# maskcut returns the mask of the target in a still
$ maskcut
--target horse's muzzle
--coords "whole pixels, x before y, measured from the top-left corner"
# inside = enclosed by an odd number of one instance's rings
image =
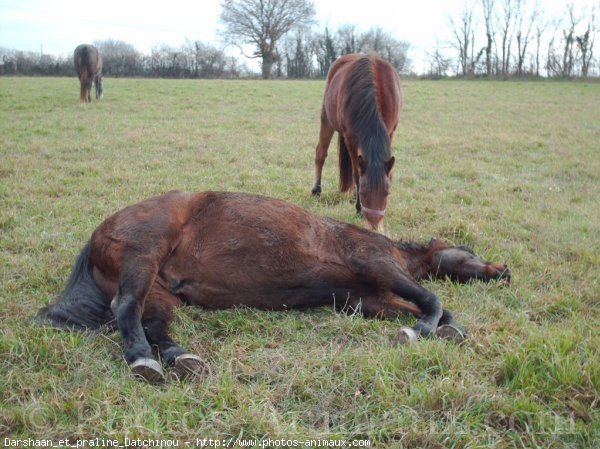
[[[383,232],[383,222],[385,214],[385,209],[381,210],[377,209],[373,209],[365,207],[361,203],[361,211],[363,215],[373,230],[380,232]]]

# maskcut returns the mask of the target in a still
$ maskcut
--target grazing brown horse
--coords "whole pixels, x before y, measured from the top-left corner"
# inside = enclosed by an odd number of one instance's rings
[[[323,167],[334,131],[339,133],[339,190],[345,192],[351,189],[354,182],[356,194],[356,209],[358,214],[362,212],[372,229],[381,229],[391,184],[391,174],[395,159],[391,153],[391,141],[399,120],[399,116],[402,105],[402,89],[399,75],[393,67],[375,54],[347,54],[337,59],[331,66],[328,73],[322,108],[319,140],[316,147],[315,168],[315,182],[311,192],[315,195],[321,194],[321,179]]]
[[[77,47],[74,52],[74,63],[80,82],[80,102],[91,102],[91,93],[92,81],[95,85],[96,99],[101,99],[103,94],[102,65],[102,58],[96,47],[86,44],[82,44]]]
[[[180,373],[201,371],[206,367],[202,361],[175,343],[168,334],[175,307],[186,304],[215,309],[243,306],[277,310],[333,304],[344,310],[358,311],[367,316],[391,319],[407,311],[418,317],[417,324],[398,333],[401,340],[416,339],[417,335],[434,335],[461,340],[462,332],[448,311],[443,310],[437,296],[419,285],[419,280],[428,277],[449,277],[457,281],[511,279],[507,266],[484,261],[464,247],[453,247],[433,239],[428,245],[394,242],[382,235],[359,227],[314,215],[297,206],[277,199],[241,193],[212,192],[190,193],[173,191],[127,207],[106,219],[94,232],[78,257],[67,285],[56,302],[39,311],[37,318],[58,327],[74,329],[98,328],[114,320],[122,336],[126,361],[135,373],[151,381],[163,379],[163,370],[153,355],[152,348],[157,348],[160,359]]]

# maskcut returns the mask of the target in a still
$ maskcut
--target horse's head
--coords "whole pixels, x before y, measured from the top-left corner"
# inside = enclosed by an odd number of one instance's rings
[[[374,162],[371,163],[364,157],[359,154],[358,159],[359,172],[360,176],[359,191],[360,204],[363,215],[373,230],[382,230],[384,217],[387,204],[387,200],[390,190],[392,178],[392,171],[395,160],[393,156],[389,159],[381,164]]]
[[[462,282],[467,282],[474,279],[486,281],[496,280],[500,280],[509,285],[511,278],[511,270],[504,264],[493,263],[484,260],[478,256],[469,248],[465,246],[458,246],[456,247],[448,247],[442,248],[434,252],[430,266],[432,276],[440,278],[447,277],[455,281]]]
[[[96,99],[102,99],[103,95],[103,77],[100,75],[99,75],[96,80],[95,85],[96,95]]]

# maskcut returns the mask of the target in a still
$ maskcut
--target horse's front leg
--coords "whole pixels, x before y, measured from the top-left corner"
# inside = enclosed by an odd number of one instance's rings
[[[395,260],[390,257],[372,260],[356,260],[354,264],[359,270],[358,274],[365,277],[370,283],[374,282],[379,288],[381,292],[389,292],[405,301],[412,303],[418,308],[418,319],[412,330],[419,336],[433,335],[438,327],[443,311],[440,301],[436,295],[422,287],[399,266]],[[401,310],[400,306],[394,304],[393,298],[384,295],[384,307],[392,308],[392,312],[397,309]]]
[[[402,315],[411,314],[420,319],[423,315],[420,309],[415,303],[407,301],[390,292],[377,296],[370,296],[362,297],[357,301],[350,302],[347,309],[352,311],[359,310],[366,317],[370,317],[393,320]],[[462,327],[455,320],[450,312],[442,308],[442,314],[435,329],[435,335],[445,339],[460,342],[464,340],[466,333]],[[399,331],[395,339],[396,343],[404,343],[416,340],[421,333],[413,328],[402,327]]]
[[[443,313],[438,324],[438,328],[436,330],[436,336],[459,343],[463,341],[467,337],[467,333],[463,327],[455,320],[452,313],[445,309],[443,309]]]
[[[356,212],[359,216],[362,212],[362,208],[360,196],[360,176],[359,172],[357,168],[353,168],[353,176],[355,188],[356,202],[355,206],[356,210]]]
[[[321,117],[321,123],[318,143],[315,152],[315,179],[312,191],[312,195],[319,196],[322,190],[321,185],[322,172],[325,161],[327,157],[330,143],[334,133],[334,130],[328,120],[324,106],[323,107]]]

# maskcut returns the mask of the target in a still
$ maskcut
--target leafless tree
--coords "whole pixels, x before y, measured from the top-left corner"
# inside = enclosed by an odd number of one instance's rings
[[[133,45],[123,41],[111,39],[93,42],[102,56],[103,62],[103,74],[114,76],[132,76],[141,70],[143,55],[135,49]]]
[[[451,46],[457,50],[459,55],[458,61],[463,77],[472,74],[472,50],[471,48],[473,43],[472,41],[474,33],[473,26],[473,8],[467,3],[465,3],[458,21],[455,21],[453,17],[449,17],[450,26],[453,39],[450,42]]]
[[[575,44],[576,40],[575,29],[579,23],[580,19],[576,17],[574,5],[571,3],[567,5],[568,22],[562,26],[562,39],[561,43],[562,49],[558,50],[554,48],[555,41],[555,37],[550,41],[548,55],[547,67],[550,75],[565,77],[569,77],[573,75],[575,60]]]
[[[596,33],[595,12],[595,8],[593,8],[585,32],[580,36],[576,37],[577,44],[581,57],[581,77],[588,77],[590,65],[593,58],[593,50]]]
[[[426,52],[427,57],[429,65],[428,75],[434,77],[446,77],[450,66],[450,58],[446,57],[442,52],[440,42],[436,40],[436,44],[432,52]]]
[[[493,22],[492,20],[493,16],[494,4],[494,0],[481,0],[486,31],[486,45],[485,49],[486,59],[486,74],[488,77],[492,75],[492,46],[494,37]]]
[[[377,53],[395,67],[398,72],[405,73],[410,70],[410,64],[407,57],[409,46],[408,42],[401,41],[392,34],[380,27],[374,27],[359,36],[359,51],[366,53],[373,51]]]
[[[318,67],[317,72],[319,77],[324,77],[326,76],[330,66],[335,60],[339,54],[339,50],[336,46],[336,41],[327,26],[322,34],[317,35],[313,44]]]
[[[540,21],[539,19],[536,26],[536,37],[535,35],[536,40],[535,63],[535,74],[538,78],[540,75],[540,53],[542,38],[544,34],[548,24],[548,22],[544,20]]]
[[[575,58],[575,28],[579,23],[580,19],[576,17],[573,2],[567,5],[569,17],[568,29],[563,29],[564,44],[562,62],[562,76],[566,77],[570,77],[573,73]]]
[[[509,72],[512,37],[512,30],[514,13],[513,8],[516,0],[504,0],[501,13],[497,18],[499,24],[501,39],[501,64],[500,73],[506,76]]]
[[[283,39],[283,51],[285,58],[285,69],[287,78],[310,78],[313,73],[313,59],[315,47],[314,43],[315,39],[312,35],[303,35],[299,33],[294,38],[288,37]]]
[[[305,26],[312,23],[315,11],[312,1],[308,0],[223,0],[220,19],[225,26],[223,33],[228,41],[240,47],[245,44],[253,45],[256,49],[254,54],[247,57],[262,58],[262,79],[269,79],[272,75],[272,67],[279,58],[277,51],[277,44],[280,39],[293,28]]]
[[[340,47],[340,53],[345,54],[351,53],[355,53],[360,51],[359,36],[355,25],[351,24],[342,25],[338,30],[336,38],[339,43]]]
[[[517,53],[517,75],[522,76],[524,72],[523,69],[528,45],[531,43],[533,26],[537,21],[540,13],[539,4],[539,0],[535,0],[530,9],[527,0],[516,0],[516,31]]]

